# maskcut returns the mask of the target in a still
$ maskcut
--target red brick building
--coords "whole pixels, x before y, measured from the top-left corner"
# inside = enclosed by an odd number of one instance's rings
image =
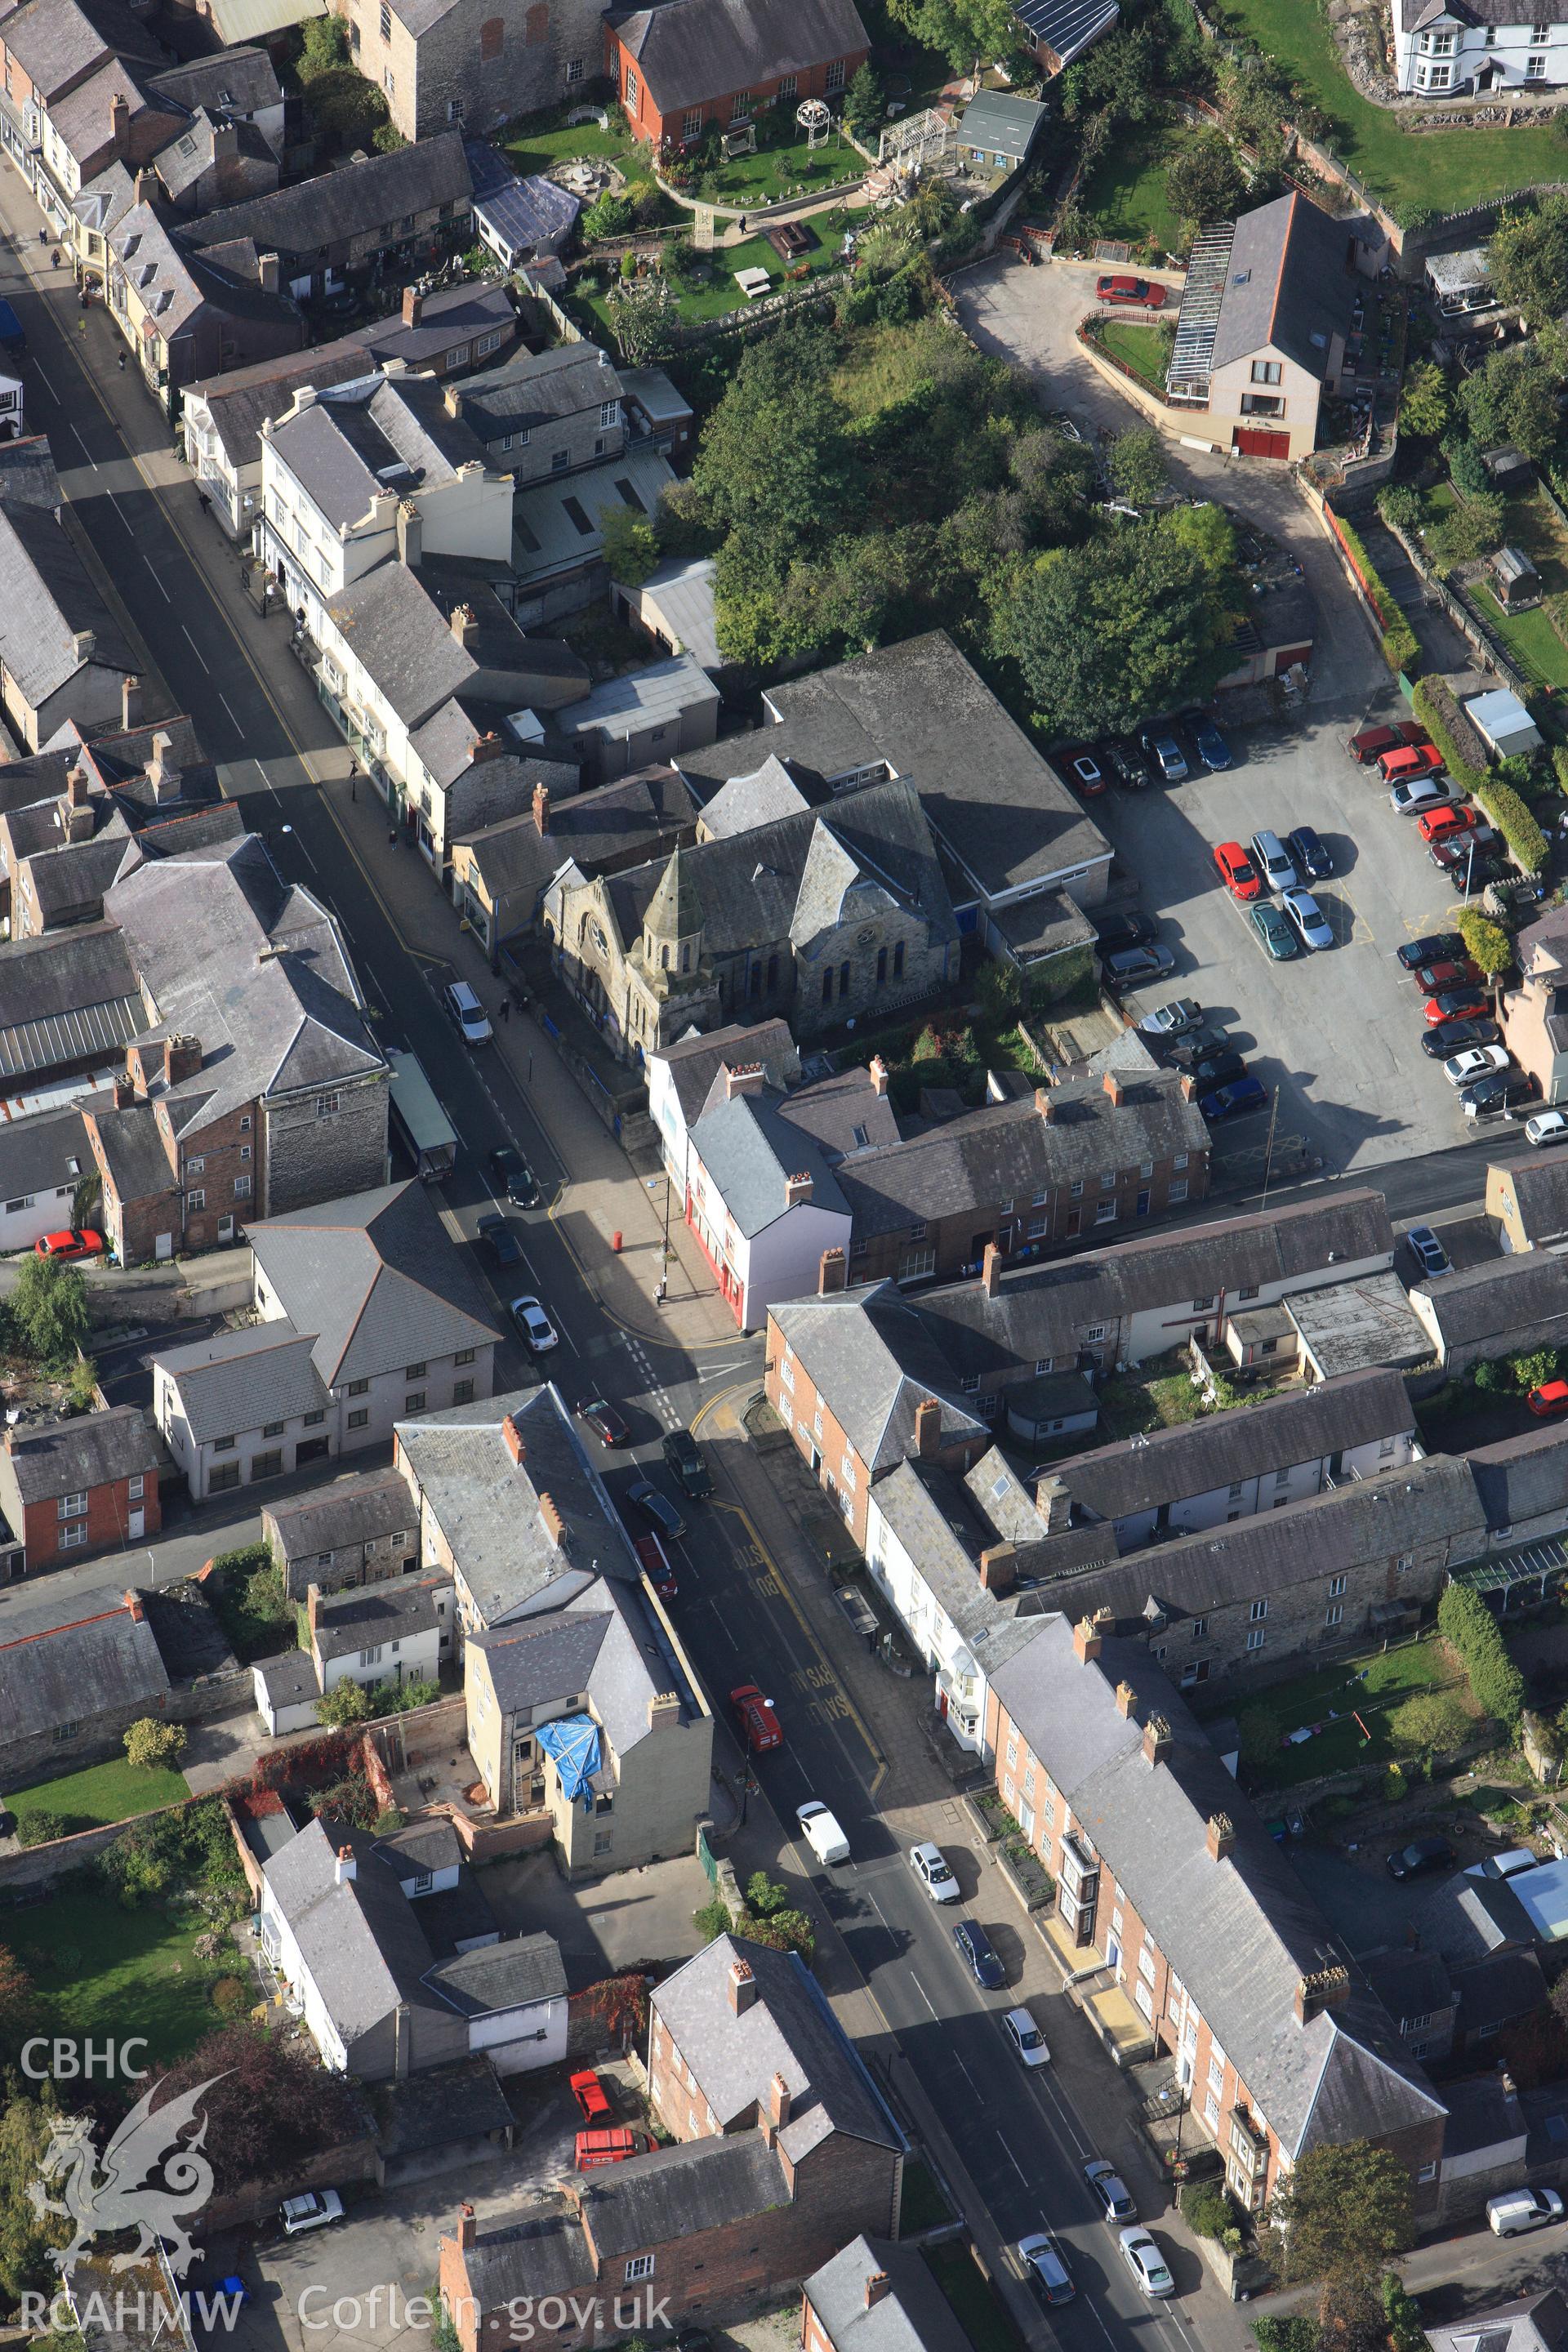
[[[155,1432],[138,1407],[122,1406],[68,1421],[7,1427],[0,1457],[0,1507],[25,1552],[25,1572],[30,1575],[104,1550],[142,1545],[161,1528],[158,1486],[160,1450]]]
[[[605,71],[616,82],[634,132],[656,145],[690,146],[713,124],[723,131],[742,126],[770,106],[793,110],[808,96],[834,102],[869,55],[868,37],[851,0],[662,0],[663,4],[607,23],[605,33]]]

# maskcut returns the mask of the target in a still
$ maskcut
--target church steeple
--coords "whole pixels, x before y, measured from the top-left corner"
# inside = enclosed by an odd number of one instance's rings
[[[703,935],[703,915],[696,886],[688,869],[683,869],[680,847],[676,846],[644,917],[644,956],[649,973],[690,974],[700,963]]]

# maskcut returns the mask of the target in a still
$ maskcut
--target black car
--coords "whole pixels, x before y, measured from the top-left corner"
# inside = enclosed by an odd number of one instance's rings
[[[1534,1100],[1539,1091],[1538,1082],[1532,1075],[1520,1070],[1504,1070],[1489,1074],[1460,1090],[1459,1100],[1463,1115],[1469,1119],[1495,1117]]]
[[[689,1430],[683,1428],[667,1433],[662,1441],[661,1450],[665,1463],[688,1497],[693,1500],[708,1498],[713,1492],[713,1480],[700,1448]]]
[[[1420,1041],[1422,1050],[1430,1058],[1446,1059],[1461,1051],[1500,1042],[1500,1031],[1498,1023],[1489,1017],[1457,1017],[1433,1024],[1423,1032]]]
[[[1501,861],[1491,848],[1477,846],[1472,856],[1468,844],[1462,839],[1440,839],[1429,846],[1428,856],[1431,862],[1449,881],[1453,888],[1462,895],[1468,889],[1473,893],[1498,877],[1502,869]]]
[[[1137,790],[1146,789],[1151,781],[1147,766],[1137,750],[1123,740],[1117,740],[1107,743],[1104,748],[1105,761],[1119,784],[1127,789]]]
[[[531,1207],[538,1204],[541,1197],[537,1180],[522,1155],[513,1147],[508,1146],[489,1150],[488,1163],[493,1184],[514,1205]]]
[[[650,1482],[644,1480],[634,1484],[627,1491],[627,1500],[666,1535],[677,1539],[686,1534],[686,1524],[676,1505]]]
[[[1242,1056],[1231,1050],[1211,1055],[1190,1066],[1190,1075],[1205,1088],[1213,1088],[1230,1084],[1247,1076],[1246,1065]]]
[[[505,1218],[493,1213],[479,1218],[477,1228],[477,1237],[497,1265],[504,1266],[521,1261],[522,1251],[515,1234]]]
[[[973,1921],[963,1921],[952,1929],[955,1943],[976,1981],[984,1990],[1002,1990],[1006,1985],[1006,1971],[984,1928]]]
[[[1103,952],[1110,953],[1150,944],[1156,937],[1156,927],[1152,918],[1140,908],[1133,908],[1105,915],[1096,919],[1093,926],[1097,944]]]
[[[1335,871],[1332,856],[1314,827],[1304,825],[1293,829],[1286,837],[1286,846],[1300,874],[1304,873],[1310,880],[1319,880],[1331,877]]]
[[[1167,1044],[1163,1049],[1169,1060],[1178,1067],[1188,1068],[1227,1049],[1229,1042],[1223,1029],[1211,1023],[1206,1024]]]
[[[1426,935],[1406,943],[1396,950],[1397,961],[1407,972],[1436,961],[1462,960],[1468,953],[1463,939],[1457,933]]]
[[[1385,1864],[1391,1877],[1401,1882],[1453,1866],[1457,1861],[1455,1850],[1444,1836],[1433,1834],[1416,1840],[1386,1856]]]

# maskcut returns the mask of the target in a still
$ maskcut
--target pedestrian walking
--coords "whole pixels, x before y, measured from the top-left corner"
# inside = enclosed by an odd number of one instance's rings
[[[654,1297],[656,1305],[661,1307],[666,1303],[667,1290],[667,1282],[665,1277],[661,1275],[656,1286]]]
[[[207,494],[198,489],[198,502],[200,510],[204,517],[210,512],[210,499]]]
[[[351,786],[351,801],[357,802],[357,781],[358,775],[357,763],[351,760],[349,773],[349,779]]]
[[[126,354],[122,352],[117,355],[117,364],[119,372],[124,373],[126,366]]]
[[[503,1023],[510,1021],[510,998],[503,996],[500,1007],[500,1016]]]

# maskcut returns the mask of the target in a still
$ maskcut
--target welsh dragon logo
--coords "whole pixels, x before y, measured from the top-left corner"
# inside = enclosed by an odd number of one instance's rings
[[[84,2254],[94,2237],[136,2229],[138,2244],[112,2259],[113,2270],[125,2270],[163,2242],[172,2271],[182,2275],[199,2253],[180,2217],[198,2215],[212,2195],[213,2167],[201,2152],[206,2135],[206,2116],[197,2111],[204,2094],[219,2077],[211,2078],[152,2112],[154,2084],[121,2123],[103,2155],[100,2172],[89,2117],[77,2116],[56,2122],[38,2179],[28,2187],[29,2200],[39,2216],[56,2215],[73,2221],[76,2234],[68,2244],[51,2251],[50,2259],[63,2273]],[[198,2127],[183,2147],[179,2136],[194,2122]],[[63,2192],[58,2199],[48,2196],[48,2185],[58,2181]]]

